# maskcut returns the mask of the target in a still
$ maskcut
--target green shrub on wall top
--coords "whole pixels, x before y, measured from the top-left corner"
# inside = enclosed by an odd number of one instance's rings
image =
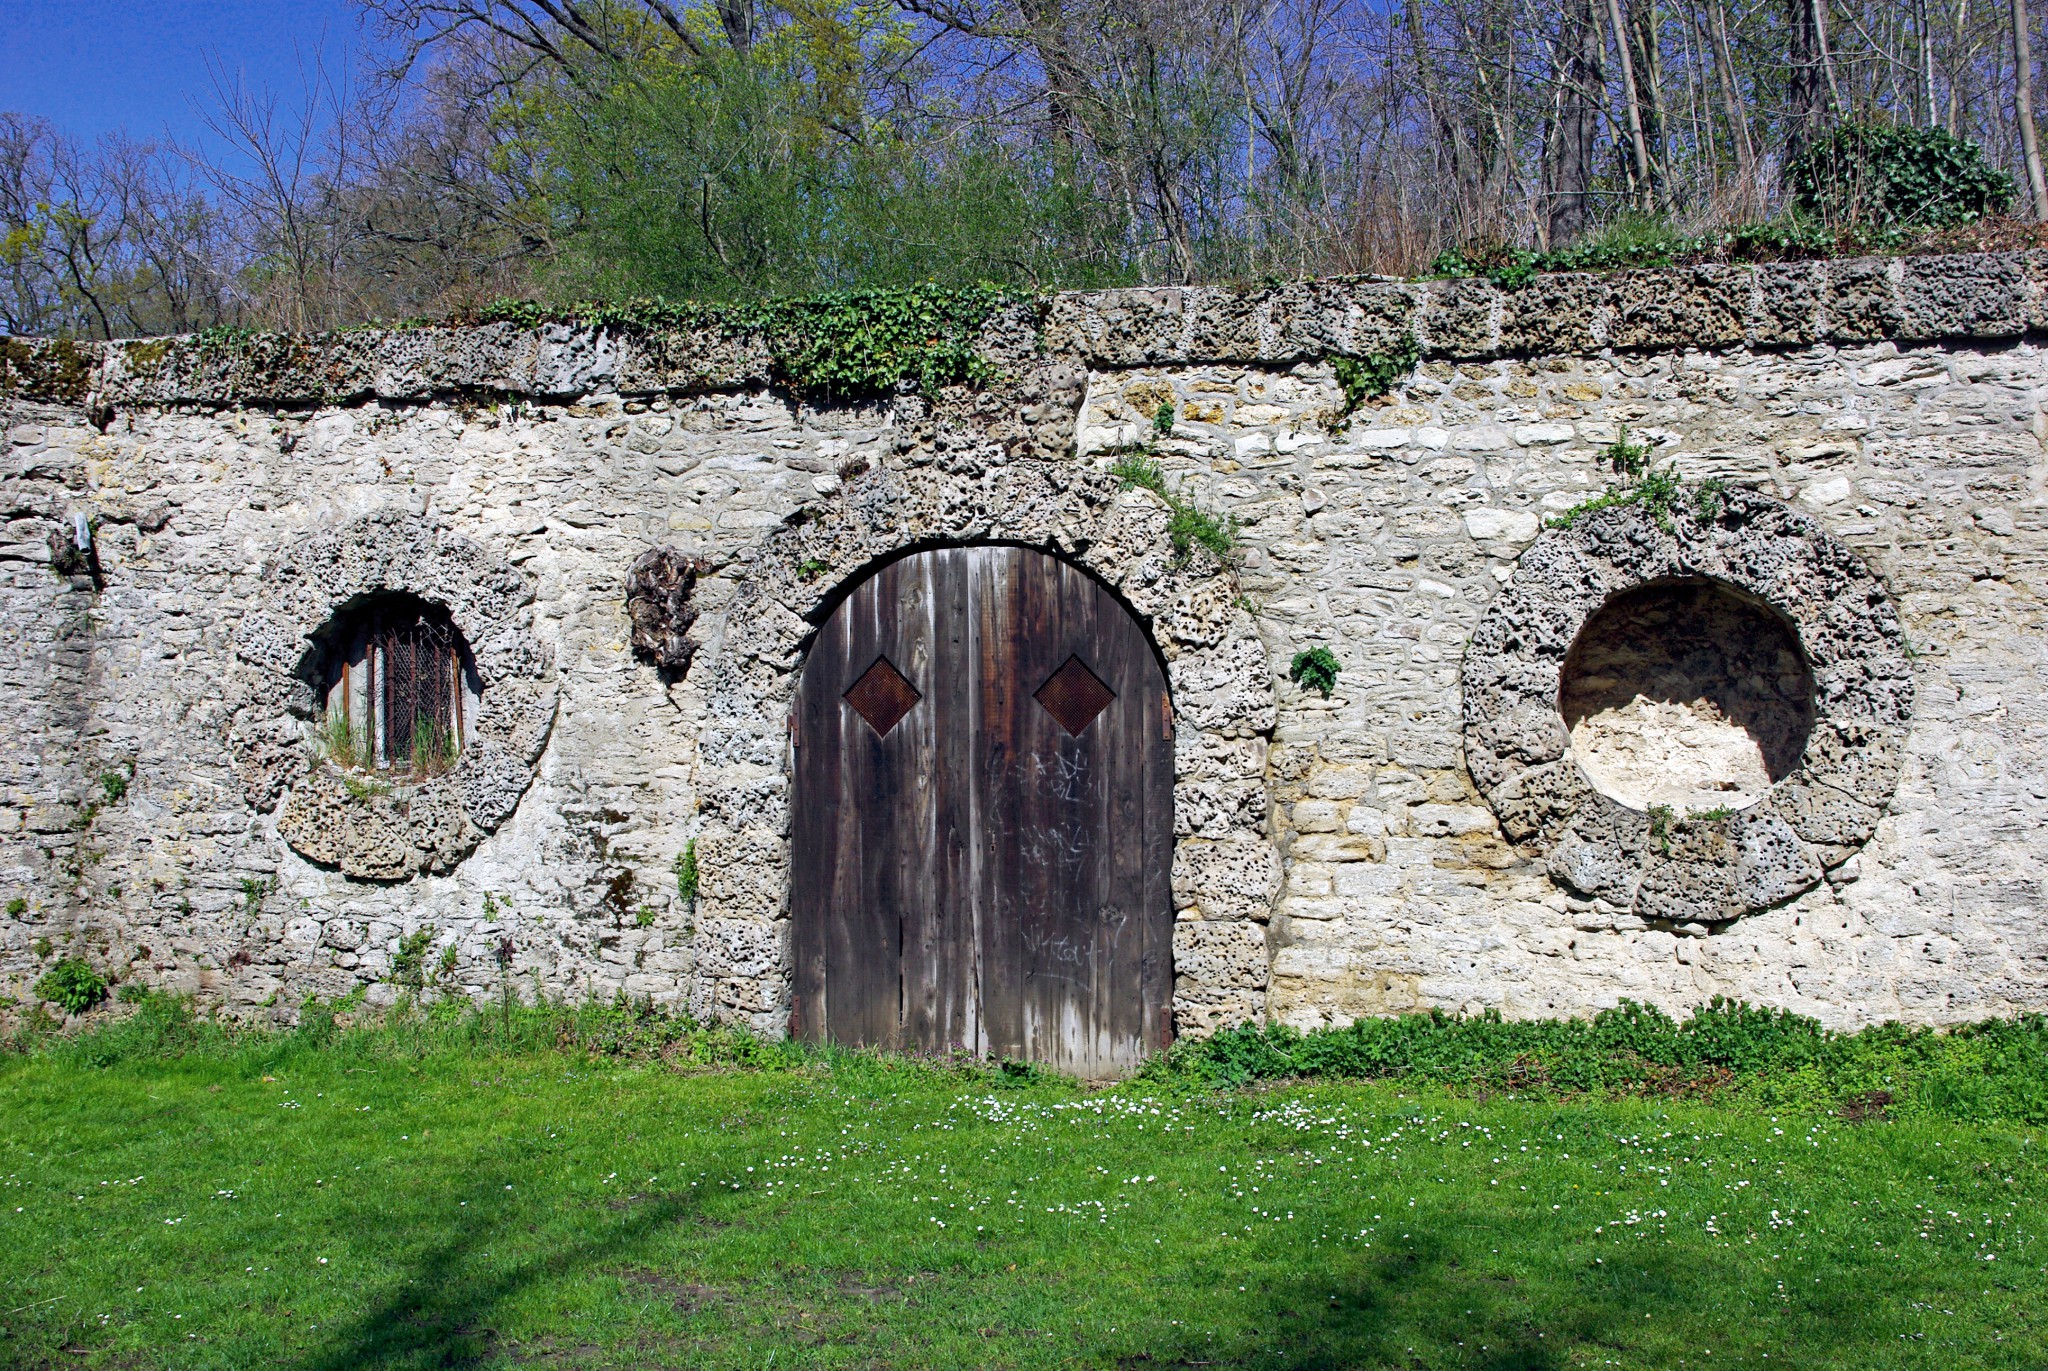
[[[889,392],[901,381],[911,381],[928,394],[950,384],[983,385],[996,378],[994,370],[978,349],[982,329],[999,310],[1032,298],[1025,293],[991,285],[948,287],[928,284],[901,289],[861,289],[803,298],[781,298],[753,304],[707,305],[654,298],[555,306],[506,298],[489,304],[469,321],[534,327],[553,322],[635,331],[702,328],[738,338],[756,334],[767,344],[776,378],[798,389],[836,399]]]
[[[1830,224],[1864,225],[1881,230],[1905,228],[1941,228],[1964,224],[2010,209],[2016,198],[2016,184],[2009,174],[1989,164],[1980,145],[1942,130],[1856,123],[1845,125],[1815,143],[1788,167],[1787,178],[1800,209]]]

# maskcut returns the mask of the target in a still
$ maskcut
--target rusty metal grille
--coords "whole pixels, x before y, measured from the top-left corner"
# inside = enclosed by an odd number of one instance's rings
[[[386,756],[394,763],[433,765],[451,758],[460,736],[457,637],[452,625],[418,614],[388,617],[372,629],[381,657]]]
[[[921,699],[921,695],[911,682],[884,657],[879,657],[845,693],[844,699],[879,736],[886,736]]]
[[[1089,725],[1115,698],[1114,692],[1087,667],[1078,656],[1071,656],[1034,692],[1034,697],[1070,735],[1079,736]]]

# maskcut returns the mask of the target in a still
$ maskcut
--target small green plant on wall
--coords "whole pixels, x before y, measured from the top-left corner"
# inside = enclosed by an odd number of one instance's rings
[[[83,958],[70,957],[61,961],[36,982],[35,989],[38,996],[61,1007],[69,1014],[80,1014],[106,997],[107,981]]]
[[[1308,689],[1316,690],[1326,699],[1330,697],[1341,668],[1340,660],[1325,646],[1319,645],[1299,652],[1293,658],[1289,673],[1290,679]]]
[[[1168,535],[1178,560],[1184,564],[1197,544],[1207,549],[1224,565],[1234,564],[1238,551],[1239,520],[1207,510],[1182,497],[1168,480],[1159,461],[1142,453],[1126,453],[1109,469],[1126,490],[1144,488],[1158,495],[1169,509]]]
[[[673,868],[680,898],[686,902],[694,902],[697,896],[699,881],[699,871],[696,840],[691,838],[674,860]]]

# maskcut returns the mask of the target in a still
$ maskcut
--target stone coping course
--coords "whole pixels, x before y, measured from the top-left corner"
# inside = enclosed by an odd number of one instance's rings
[[[1039,357],[1101,367],[1227,363],[1287,365],[1335,354],[1364,355],[1392,350],[1412,336],[1424,359],[1456,360],[1598,351],[1763,348],[1880,342],[1997,341],[2048,329],[2048,249],[2014,252],[1737,265],[1727,264],[1542,275],[1514,290],[1477,278],[1410,281],[1332,277],[1261,287],[1163,287],[1063,293],[1045,298],[1034,321],[1000,309],[984,328],[981,352],[1007,374]],[[685,393],[763,385],[772,378],[768,340],[712,327],[638,330],[563,323],[356,329],[308,335],[241,333],[106,343],[0,338],[0,396],[115,407],[343,404],[461,394],[560,400],[598,394]]]

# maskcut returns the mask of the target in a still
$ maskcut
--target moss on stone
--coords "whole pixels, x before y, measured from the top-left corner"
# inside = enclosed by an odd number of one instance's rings
[[[70,338],[39,340],[0,337],[0,396],[81,404],[89,394],[97,359],[89,348]]]

